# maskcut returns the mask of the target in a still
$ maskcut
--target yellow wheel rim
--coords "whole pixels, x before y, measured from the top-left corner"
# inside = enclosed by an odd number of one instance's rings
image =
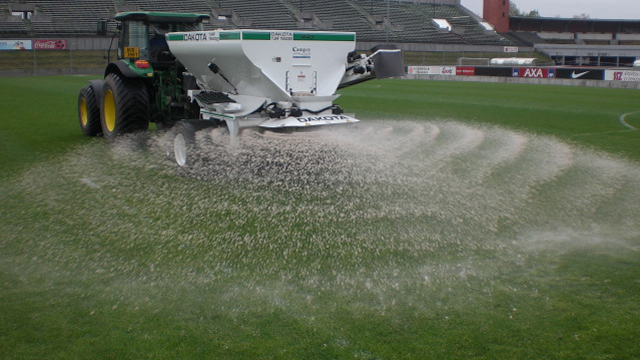
[[[113,93],[111,90],[107,90],[104,96],[104,118],[106,127],[108,132],[113,132],[115,128],[116,120],[115,102]]]
[[[81,101],[80,108],[80,118],[82,127],[86,127],[88,122],[87,108],[86,99],[83,98]]]

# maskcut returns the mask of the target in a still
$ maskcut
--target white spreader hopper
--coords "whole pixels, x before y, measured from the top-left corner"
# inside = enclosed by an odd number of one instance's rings
[[[195,78],[198,86],[188,92],[190,98],[198,103],[202,120],[225,121],[233,137],[241,127],[285,128],[352,123],[358,120],[346,114],[332,102],[340,96],[335,94],[338,88],[375,78],[405,75],[398,49],[380,49],[369,56],[359,55],[355,52],[356,34],[351,32],[319,32],[252,30],[221,30],[215,31],[172,33],[166,35],[170,50]],[[385,71],[375,71],[376,66]]]

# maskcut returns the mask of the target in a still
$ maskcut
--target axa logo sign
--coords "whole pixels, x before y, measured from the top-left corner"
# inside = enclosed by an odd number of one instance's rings
[[[523,75],[523,77],[528,78],[544,78],[543,72],[542,69],[525,69],[525,71]]]
[[[513,69],[513,77],[534,78],[556,78],[556,69],[536,68],[520,68],[518,69]]]

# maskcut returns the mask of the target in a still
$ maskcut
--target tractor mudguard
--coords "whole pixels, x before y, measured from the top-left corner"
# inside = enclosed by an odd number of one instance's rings
[[[115,72],[120,74],[126,78],[144,78],[148,76],[146,76],[134,71],[128,64],[123,61],[115,61],[108,64],[105,70],[104,76],[105,78],[111,73]]]
[[[90,80],[89,83],[93,90],[96,102],[100,109],[102,103],[100,98],[102,93],[102,88],[104,81],[102,80]]]

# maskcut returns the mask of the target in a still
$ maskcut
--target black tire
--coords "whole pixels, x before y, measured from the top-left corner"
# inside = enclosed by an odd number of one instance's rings
[[[87,136],[97,136],[102,134],[102,130],[100,116],[100,110],[98,104],[98,100],[92,86],[88,85],[81,89],[78,98],[78,118],[82,132]]]
[[[216,124],[210,121],[200,120],[184,120],[176,123],[171,132],[170,143],[169,149],[166,151],[171,158],[179,167],[184,168],[190,167],[200,159],[198,146],[196,142],[196,133],[201,130],[217,127]]]
[[[147,130],[149,126],[149,99],[146,87],[142,80],[124,78],[115,73],[111,73],[105,79],[102,90],[101,128],[105,137],[112,138],[122,135]]]

